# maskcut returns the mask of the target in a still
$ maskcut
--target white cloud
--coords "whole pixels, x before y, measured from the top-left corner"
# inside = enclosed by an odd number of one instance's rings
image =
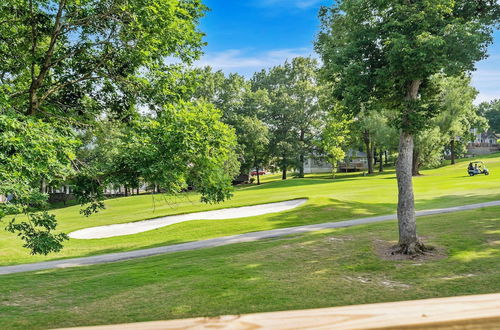
[[[301,9],[306,9],[317,5],[325,1],[323,0],[259,0],[257,5],[264,7],[273,7],[277,6],[282,7],[291,7]]]
[[[500,70],[497,68],[500,68],[500,55],[498,52],[494,52],[494,54],[476,64],[477,70],[472,73],[472,83],[475,88],[479,90],[479,94],[476,99],[476,103],[478,103],[495,99],[500,99]]]
[[[493,70],[481,69],[476,71],[472,75],[472,85],[480,92],[476,99],[476,103],[482,103],[480,102],[490,101],[494,99],[500,99],[500,70]]]
[[[269,68],[283,63],[288,60],[301,56],[303,57],[312,56],[316,57],[311,48],[292,48],[290,49],[281,49],[271,50],[255,54],[250,54],[249,50],[244,50],[232,49],[214,53],[207,53],[198,61],[194,63],[197,67],[210,66],[216,70],[221,70],[227,73],[232,72],[239,73],[248,77],[252,75],[254,72]]]

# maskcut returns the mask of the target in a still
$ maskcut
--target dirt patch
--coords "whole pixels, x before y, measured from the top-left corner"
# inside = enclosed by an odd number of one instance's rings
[[[326,236],[325,241],[334,243],[337,242],[351,241],[353,240],[352,236],[343,236],[341,237],[327,237]]]
[[[488,243],[488,245],[493,246],[500,246],[500,240],[489,240]]]
[[[411,286],[407,284],[400,282],[393,281],[386,278],[373,277],[363,276],[356,276],[352,277],[348,276],[344,276],[343,279],[350,282],[358,282],[364,284],[376,285],[385,287],[391,289],[409,289]]]
[[[446,280],[453,280],[467,278],[478,276],[475,274],[465,274],[463,275],[456,275],[448,277],[442,277],[439,279]]]
[[[378,257],[384,260],[397,261],[409,260],[421,262],[439,260],[447,257],[446,250],[442,247],[432,245],[433,249],[422,254],[416,255],[407,255],[394,253],[397,249],[397,241],[387,241],[376,239],[374,239],[372,245],[373,243],[373,248]],[[422,243],[426,244],[425,238],[421,237]]]

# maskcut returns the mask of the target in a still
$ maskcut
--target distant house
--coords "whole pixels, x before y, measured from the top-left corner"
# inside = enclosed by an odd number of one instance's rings
[[[476,129],[472,129],[471,132],[474,136],[474,140],[469,142],[467,145],[468,153],[470,155],[479,155],[488,154],[500,151],[500,145],[497,141],[500,139],[500,135],[492,132],[480,132]]]
[[[307,158],[305,162],[304,163],[304,173],[306,174],[317,173],[331,173],[333,168],[331,164],[323,157],[316,157],[310,156],[312,157]]]
[[[339,162],[339,171],[344,172],[363,171],[368,169],[368,163],[367,154],[364,152],[350,149],[346,152],[346,156],[342,162]]]
[[[337,166],[338,171],[346,172],[359,171],[363,171],[368,169],[368,163],[366,153],[354,150],[349,150],[346,152],[346,156],[343,161],[339,162]],[[304,174],[319,173],[328,173],[332,172],[333,168],[331,164],[326,160],[326,157],[316,156],[309,156],[304,163]]]

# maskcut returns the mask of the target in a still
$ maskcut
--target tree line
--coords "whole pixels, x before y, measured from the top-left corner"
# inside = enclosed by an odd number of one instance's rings
[[[251,78],[190,66],[201,55],[204,44],[198,25],[207,9],[200,0],[144,1],[5,0],[0,5],[0,194],[8,197],[8,203],[0,203],[0,218],[10,217],[6,229],[18,235],[32,254],[45,254],[60,250],[67,235],[56,232],[57,219],[47,211],[47,197],[42,187],[69,182],[85,216],[105,208],[103,190],[110,185],[123,185],[133,190],[143,181],[174,195],[193,188],[199,192],[204,203],[219,203],[231,197],[231,183],[238,174],[265,168],[280,171],[284,180],[291,169],[303,178],[305,160],[311,156],[327,159],[335,167],[349,148],[365,150],[368,160],[368,173],[374,173],[376,164],[383,170],[383,163],[395,156],[399,191],[398,212],[401,252],[410,254],[425,250],[416,233],[411,177],[423,166],[436,166],[446,151],[453,160],[462,154],[471,127],[486,128],[488,119],[492,127],[498,127],[498,101],[476,107],[472,103],[477,93],[470,85],[470,74],[475,62],[485,57],[494,24],[498,23],[500,5],[491,1],[470,1],[344,0],[320,10],[321,29],[314,44],[322,64],[312,58],[297,58],[254,74]]]

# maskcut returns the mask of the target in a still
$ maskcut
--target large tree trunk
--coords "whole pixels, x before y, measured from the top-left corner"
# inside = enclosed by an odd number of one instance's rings
[[[399,228],[399,244],[401,251],[406,254],[412,254],[418,251],[419,243],[416,231],[416,223],[414,203],[414,197],[412,181],[413,146],[413,136],[406,132],[401,131],[399,145],[399,153],[396,165],[396,169],[398,188],[398,207],[397,211]]]
[[[416,222],[412,176],[413,153],[414,143],[413,135],[401,128],[399,143],[399,153],[396,165],[396,169],[398,189],[398,206],[397,210],[399,233],[399,248],[397,252],[410,255],[423,252],[425,248],[418,240],[416,228]],[[420,81],[413,81],[410,85],[408,89],[407,99],[412,100],[417,100]],[[403,126],[411,127],[411,123],[405,121]],[[412,111],[410,108],[408,111]],[[408,120],[406,116],[405,120]]]
[[[456,158],[455,151],[455,138],[452,138],[451,142],[450,143],[451,162],[451,164],[455,164],[455,156]]]
[[[364,140],[367,157],[368,167],[368,174],[372,174],[374,173],[373,166],[373,152],[371,144],[371,138],[369,133],[366,129],[363,133],[363,140]]]
[[[420,176],[420,171],[419,173],[420,166],[420,162],[419,160],[420,154],[416,148],[414,146],[412,156],[412,176]]]

